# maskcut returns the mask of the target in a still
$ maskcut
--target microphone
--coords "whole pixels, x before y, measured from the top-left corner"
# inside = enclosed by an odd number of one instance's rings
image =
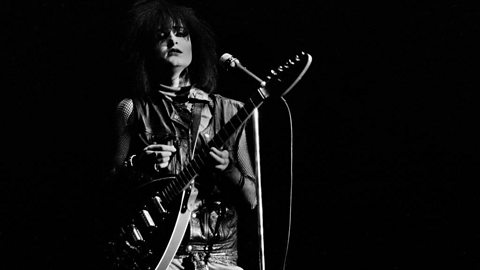
[[[239,60],[235,58],[230,54],[228,53],[224,53],[220,58],[220,60],[221,66],[228,70],[230,66],[230,68],[237,68],[241,70],[254,79],[259,82],[262,87],[266,86],[266,82],[261,79],[257,76],[251,72],[241,64]]]

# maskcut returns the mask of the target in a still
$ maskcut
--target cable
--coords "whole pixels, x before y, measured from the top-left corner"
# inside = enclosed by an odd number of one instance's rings
[[[292,197],[293,191],[293,128],[291,112],[289,107],[288,104],[282,95],[280,98],[284,103],[287,109],[289,118],[290,128],[290,182],[289,205],[288,222],[287,237],[287,241],[284,260],[283,265],[283,270],[287,269],[286,268],[287,258],[289,250],[291,232],[292,220],[292,213],[293,195]]]

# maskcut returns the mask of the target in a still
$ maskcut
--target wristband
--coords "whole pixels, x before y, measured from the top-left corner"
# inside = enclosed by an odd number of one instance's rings
[[[126,160],[125,161],[125,167],[129,168],[133,168],[134,167],[133,160],[136,156],[134,153],[133,155],[132,155]]]

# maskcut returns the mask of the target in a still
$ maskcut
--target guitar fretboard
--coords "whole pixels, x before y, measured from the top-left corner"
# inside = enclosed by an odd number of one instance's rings
[[[219,131],[208,143],[208,147],[202,148],[182,170],[173,181],[166,185],[161,193],[162,201],[169,203],[187,187],[192,179],[196,177],[206,163],[208,158],[208,152],[211,147],[220,148],[251,116],[256,108],[260,107],[266,98],[262,88],[259,88],[256,93],[247,100],[244,105]]]

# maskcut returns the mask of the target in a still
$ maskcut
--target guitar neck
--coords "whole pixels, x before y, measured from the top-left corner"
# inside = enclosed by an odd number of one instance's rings
[[[259,88],[256,93],[245,102],[243,107],[239,109],[239,110],[221,129],[212,139],[208,144],[208,148],[214,147],[219,148],[224,145],[224,144],[252,115],[255,109],[261,106],[266,98],[267,98],[266,93],[264,88]]]
[[[166,201],[170,201],[184,190],[206,164],[209,155],[210,147],[221,148],[225,143],[249,118],[253,113],[256,108],[260,107],[263,103],[270,95],[270,93],[275,94],[276,91],[281,97],[289,92],[298,82],[309,68],[313,58],[307,53],[301,52],[274,70],[272,69],[267,77],[267,81],[268,87],[261,87],[245,102],[243,107],[233,116],[207,144],[207,147],[201,149],[176,177],[161,193]]]
[[[249,98],[239,110],[219,131],[208,143],[208,147],[202,148],[177,176],[175,180],[168,185],[165,190],[163,200],[170,201],[176,196],[180,194],[189,184],[192,179],[197,176],[201,169],[205,166],[208,159],[208,152],[211,147],[221,148],[228,139],[250,118],[256,108],[260,107],[268,96],[265,88],[259,88],[255,94]]]

